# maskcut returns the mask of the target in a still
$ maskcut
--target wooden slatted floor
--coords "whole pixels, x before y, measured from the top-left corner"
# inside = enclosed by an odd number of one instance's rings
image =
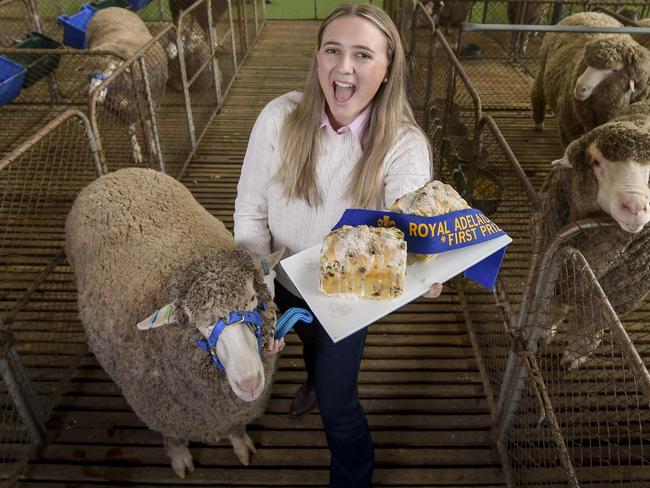
[[[474,354],[464,325],[460,303],[449,287],[439,300],[414,302],[370,327],[359,383],[360,394],[376,443],[377,468],[374,481],[377,486],[495,487],[504,485],[498,457],[489,442],[490,417]],[[85,355],[71,385],[56,410],[47,442],[20,482],[21,487],[178,486],[202,485],[219,486],[327,486],[328,452],[318,414],[294,420],[286,414],[293,392],[304,379],[298,339],[292,334],[282,358],[267,413],[250,427],[250,434],[259,449],[250,468],[239,465],[229,445],[222,443],[216,446],[192,445],[197,471],[183,481],[175,478],[157,435],[146,428],[131,411],[117,389],[90,354]],[[309,68],[318,26],[317,22],[268,22],[182,180],[205,207],[232,229],[232,216],[237,181],[250,130],[262,106],[275,97],[301,85]],[[501,111],[493,115],[537,188],[550,162],[562,154],[553,125],[543,134],[533,132],[529,115],[520,111]],[[60,282],[54,293],[32,309],[34,313],[47,306],[47,300],[57,301],[59,319],[75,323],[74,290],[69,282]],[[48,382],[56,378],[56,371],[48,368],[47,354],[56,346],[44,344],[29,357],[29,367],[39,375],[38,388],[46,392]],[[527,208],[509,202],[502,215],[512,223],[509,231],[514,238],[525,239],[527,232]],[[525,246],[515,247],[507,264],[513,282],[523,282],[528,263]],[[65,340],[82,344],[83,338],[70,332]],[[67,275],[64,265],[51,278]]]

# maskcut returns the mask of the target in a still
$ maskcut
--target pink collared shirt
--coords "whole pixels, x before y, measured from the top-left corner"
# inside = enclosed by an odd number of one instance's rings
[[[330,119],[323,108],[320,128],[327,128],[337,134],[341,135],[349,131],[353,134],[358,143],[363,146],[362,141],[363,132],[367,123],[372,108],[371,104],[348,125],[340,127],[339,129],[335,131],[331,124]]]
[[[261,256],[286,247],[284,258],[321,242],[346,209],[353,206],[353,199],[347,189],[363,150],[359,139],[370,115],[367,109],[349,125],[335,132],[327,119],[322,127],[318,157],[315,167],[315,180],[323,202],[317,206],[310,206],[300,198],[286,199],[282,185],[273,179],[281,164],[280,134],[285,117],[294,109],[303,94],[295,91],[281,96],[269,103],[261,112],[252,130],[244,160],[237,190],[234,219],[234,236],[238,244]],[[383,190],[382,201],[377,203],[375,208],[387,208],[399,197],[422,186],[432,178],[432,168],[426,138],[420,131],[406,125],[400,131],[383,162]],[[288,289],[295,293],[290,282],[278,266],[278,280]]]

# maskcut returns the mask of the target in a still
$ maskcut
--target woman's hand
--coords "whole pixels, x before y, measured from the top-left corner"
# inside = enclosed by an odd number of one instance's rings
[[[422,297],[427,298],[435,298],[439,297],[443,289],[443,285],[440,283],[434,283],[428,291],[422,295]]]
[[[276,354],[280,352],[284,349],[285,345],[284,338],[278,340],[272,339],[268,339],[263,349],[263,353],[264,357],[269,357]]]

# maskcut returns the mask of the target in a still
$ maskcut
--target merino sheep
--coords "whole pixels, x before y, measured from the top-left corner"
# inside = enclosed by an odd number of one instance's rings
[[[650,291],[650,263],[648,256],[650,239],[650,193],[648,185],[650,174],[650,100],[631,105],[616,119],[592,130],[568,146],[563,159],[556,161],[541,190],[543,232],[542,237],[547,241],[567,224],[583,219],[610,216],[619,224],[617,228],[604,228],[587,236],[583,235],[574,238],[569,244],[583,253],[617,314],[622,316],[636,309]],[[602,330],[589,330],[589,317],[585,316],[586,307],[580,305],[580,291],[573,290],[578,295],[572,311],[567,303],[562,307],[554,307],[561,313],[547,321],[542,335],[550,342],[565,317],[572,317],[568,332],[568,345],[563,354],[562,363],[572,369],[585,362],[591,352],[599,346]]]
[[[276,356],[260,357],[257,338],[246,323],[225,327],[213,351],[226,369],[219,372],[210,355],[197,346],[197,339],[208,338],[219,318],[228,319],[231,311],[251,311],[266,302],[260,338],[273,337],[276,310],[259,270],[248,253],[235,247],[234,238],[221,222],[206,211],[183,185],[167,175],[149,169],[127,168],[102,176],[84,189],[76,199],[66,220],[65,249],[76,276],[79,310],[90,347],[101,365],[120,388],[128,403],[149,428],[161,433],[174,471],[182,478],[193,469],[192,457],[187,447],[188,440],[212,443],[228,436],[240,461],[247,465],[254,447],[244,427],[263,413],[269,397]],[[137,330],[160,324],[159,317],[174,310],[159,328]],[[275,255],[269,258],[274,265]]]
[[[91,93],[119,67],[151,41],[152,37],[145,24],[138,15],[124,8],[112,7],[97,12],[89,22],[86,33],[87,44],[90,51],[109,51],[115,55],[90,56],[81,68],[88,73],[91,82],[90,87]],[[138,63],[134,63],[100,92],[97,99],[103,107],[128,127],[135,163],[142,164],[142,155],[138,144],[135,127],[136,122],[142,124],[150,155],[155,154],[152,138],[152,129],[142,70]],[[163,49],[157,41],[147,49],[144,56],[150,87],[152,103],[155,109],[160,103],[164,94],[168,76],[167,58]]]
[[[593,128],[612,119],[632,103],[646,99],[650,94],[650,51],[642,47],[627,34],[602,34],[548,33],[542,43],[540,68],[532,89],[531,97],[534,121],[538,129],[542,131],[547,103],[558,118],[562,142],[564,146]],[[557,25],[575,26],[621,27],[620,23],[608,15],[594,12],[572,14]]]
[[[526,0],[508,0],[507,11],[508,19],[511,24],[530,25],[535,25],[539,23],[541,19],[546,13],[548,9],[548,4]],[[513,34],[513,43],[516,47],[518,53],[522,54],[526,51],[529,35],[527,32],[517,32]]]

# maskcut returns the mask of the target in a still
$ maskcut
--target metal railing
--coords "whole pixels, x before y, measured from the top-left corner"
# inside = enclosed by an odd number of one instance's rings
[[[121,167],[132,164],[145,165],[163,169],[177,178],[192,158],[210,122],[218,111],[242,63],[262,29],[265,19],[264,0],[198,0],[194,2],[183,2],[174,20],[168,1],[152,2],[138,13],[145,21],[154,38],[130,59],[122,59],[114,53],[91,51],[84,49],[18,49],[13,47],[14,40],[23,38],[30,30],[51,36],[52,43],[63,40],[63,32],[56,20],[58,15],[76,12],[75,2],[8,0],[0,0],[0,55],[16,57],[20,60],[34,60],[28,75],[32,81],[12,103],[0,109],[0,124],[7,129],[0,134],[0,154],[8,152],[23,139],[67,108],[74,107],[86,112],[96,132],[104,167]],[[96,66],[105,56],[115,60],[120,66],[114,69],[110,79],[103,82],[101,88],[90,93],[87,66]]]
[[[1,402],[3,411],[0,456],[7,485],[16,480],[22,468],[42,440],[49,414],[58,401],[87,347],[81,326],[78,322],[74,298],[74,279],[65,261],[63,250],[65,216],[79,190],[95,178],[100,170],[94,135],[88,120],[81,112],[70,110],[57,117],[0,161],[0,372],[2,376]]]
[[[568,227],[556,235],[548,235],[542,203],[493,118],[482,111],[504,107],[490,99],[487,110],[482,95],[481,69],[495,69],[484,56],[478,59],[457,58],[467,37],[456,38],[456,52],[452,52],[442,33],[433,24],[428,11],[419,4],[411,13],[410,22],[400,20],[411,67],[410,91],[419,121],[430,136],[440,170],[436,176],[454,185],[472,205],[481,208],[513,237],[495,290],[490,294],[467,282],[459,284],[459,294],[493,419],[493,440],[502,460],[509,486],[643,486],[650,478],[650,376],[645,365],[650,357],[650,332],[646,332],[650,317],[644,304],[646,274],[633,266],[643,259],[645,233],[629,247],[610,245],[622,231],[611,221],[584,221]],[[501,29],[523,33],[538,26],[505,26]],[[497,47],[505,60],[511,44],[504,42]],[[469,26],[473,30],[490,31],[490,27]],[[489,9],[485,1],[483,15]]]

